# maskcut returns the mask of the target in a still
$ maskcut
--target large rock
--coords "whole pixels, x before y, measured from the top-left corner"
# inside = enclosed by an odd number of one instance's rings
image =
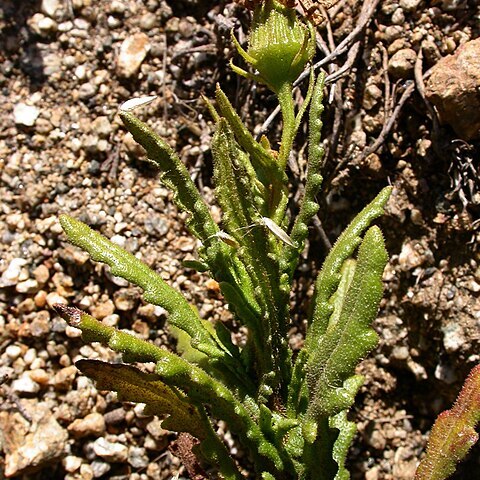
[[[480,138],[480,38],[468,42],[461,46],[455,53],[440,60],[432,69],[432,73],[426,84],[426,95],[429,100],[437,109],[441,122],[450,124],[459,137],[465,140]]]

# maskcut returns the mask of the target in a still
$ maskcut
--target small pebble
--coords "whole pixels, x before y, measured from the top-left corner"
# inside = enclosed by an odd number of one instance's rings
[[[13,391],[19,394],[37,394],[40,390],[40,385],[36,382],[30,377],[29,372],[24,372],[19,379],[13,381],[11,387]]]
[[[68,455],[62,459],[62,464],[66,471],[70,473],[77,471],[80,467],[82,463],[82,459],[79,457],[71,455]]]
[[[120,443],[115,443],[108,441],[106,438],[102,437],[96,440],[93,444],[93,449],[96,455],[100,457],[109,462],[113,462],[126,463],[128,456],[128,448],[124,445]]]
[[[139,447],[130,447],[128,454],[128,462],[133,468],[140,469],[146,468],[148,466],[149,460],[148,456],[146,452],[145,448]]]
[[[37,107],[25,104],[26,103],[18,103],[14,108],[14,120],[16,124],[20,125],[29,126],[33,126],[39,115],[41,111]]]
[[[10,345],[6,348],[5,352],[8,358],[13,361],[15,360],[21,355],[22,351],[21,347],[17,345]]]
[[[16,287],[15,288],[18,293],[27,294],[33,294],[37,292],[38,292],[39,288],[40,288],[38,283],[37,280],[33,279],[29,279],[22,282],[17,283]]]
[[[68,301],[63,297],[57,293],[55,292],[49,292],[46,297],[46,301],[49,307],[52,308],[54,304],[68,304]]]
[[[102,435],[105,431],[105,421],[103,415],[99,413],[92,413],[81,419],[77,419],[72,423],[67,428],[70,434],[75,438],[83,438],[89,436],[94,436],[98,437]]]
[[[20,258],[15,258],[11,260],[7,268],[3,273],[0,280],[2,286],[12,286],[16,284],[20,280],[26,280],[22,276],[23,267],[28,263],[26,259]]]
[[[388,66],[388,72],[396,78],[400,78],[405,79],[409,78],[413,75],[413,71],[417,57],[416,53],[413,49],[407,48],[401,50],[397,52],[389,59]]]
[[[53,384],[56,390],[63,391],[69,390],[73,382],[78,371],[76,367],[72,365],[72,366],[62,368],[62,369],[57,372],[52,380],[52,384]]]
[[[135,75],[138,71],[150,48],[149,37],[144,33],[137,33],[126,38],[123,42],[120,48],[120,52],[118,56],[116,70],[118,75],[125,78],[129,78]]]
[[[38,368],[30,370],[29,374],[33,381],[37,383],[42,386],[44,386],[48,385],[50,379],[50,375],[42,368]]]
[[[95,460],[90,464],[92,471],[94,479],[95,478],[99,478],[103,476],[109,472],[112,466],[105,462],[97,461],[99,460]]]

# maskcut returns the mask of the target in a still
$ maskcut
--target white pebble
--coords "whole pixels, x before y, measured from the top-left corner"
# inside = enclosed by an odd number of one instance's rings
[[[1,277],[1,284],[4,286],[11,286],[16,284],[20,279],[22,271],[22,267],[28,263],[26,259],[20,258],[14,258],[9,264],[7,268],[3,273]]]
[[[27,372],[24,372],[20,378],[12,382],[12,390],[17,393],[24,393],[31,394],[37,393],[40,389],[39,384],[33,381]]]
[[[21,354],[21,349],[22,348],[17,345],[10,345],[6,348],[5,352],[8,358],[13,361],[17,359]]]
[[[40,111],[37,107],[25,104],[26,103],[19,103],[15,105],[13,113],[14,113],[14,120],[16,124],[27,126],[33,126],[40,113]]]

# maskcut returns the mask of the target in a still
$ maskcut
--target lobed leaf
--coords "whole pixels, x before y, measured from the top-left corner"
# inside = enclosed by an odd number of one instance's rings
[[[299,253],[303,250],[308,233],[308,227],[312,219],[318,210],[319,206],[315,198],[320,189],[323,179],[320,173],[323,163],[324,148],[321,142],[321,132],[323,124],[321,117],[324,109],[323,104],[323,92],[325,76],[321,73],[316,81],[312,96],[309,115],[309,141],[307,171],[305,189],[302,200],[300,204],[300,210],[296,218],[290,235],[292,240],[297,246],[297,250],[289,249],[285,249],[285,261],[287,264],[286,270],[290,278],[290,282],[299,257]]]
[[[162,182],[174,192],[174,200],[178,207],[191,215],[186,225],[197,238],[204,240],[218,233],[218,227],[209,212],[208,208],[191,178],[188,171],[175,152],[167,143],[143,122],[128,111],[120,111],[119,115],[123,122],[134,138],[147,152],[149,160],[157,166],[162,172],[160,177]]]
[[[320,336],[324,334],[327,328],[330,316],[332,312],[332,307],[329,302],[331,297],[336,290],[340,280],[340,271],[345,260],[349,258],[360,243],[361,239],[360,235],[365,231],[374,219],[382,215],[384,207],[392,191],[392,187],[385,187],[370,204],[365,207],[354,219],[339,237],[326,259],[316,281],[310,325],[306,338],[306,348],[314,348],[318,343]]]
[[[146,301],[165,308],[169,314],[169,322],[189,334],[193,341],[192,346],[203,352],[215,358],[224,357],[225,353],[215,341],[211,334],[206,330],[197,313],[188,303],[182,295],[171,287],[155,272],[133,255],[112,242],[83,223],[67,215],[60,215],[60,222],[70,242],[88,252],[94,261],[105,263],[110,266],[113,275],[121,277],[138,286],[144,290],[144,297]]]
[[[377,342],[377,334],[370,326],[376,316],[383,291],[382,276],[388,257],[380,229],[375,226],[368,230],[360,246],[356,265],[351,261],[345,265],[338,294],[332,301],[334,313],[331,317],[325,333],[319,337],[318,343],[307,361],[307,378],[310,400],[307,412],[307,419],[318,421],[321,417],[329,417],[351,406],[358,389],[363,382],[362,378],[354,375],[356,364],[373,349]]]
[[[425,458],[419,463],[414,480],[444,480],[454,473],[456,465],[461,459],[465,457],[469,450],[477,441],[479,436],[475,429],[476,425],[480,422],[480,365],[476,365],[469,374],[452,409],[442,412],[437,418],[430,435]]]
[[[158,375],[145,373],[134,367],[123,364],[113,364],[96,360],[79,360],[75,364],[79,370],[87,376],[95,380],[97,384],[97,389],[114,391],[118,392],[119,400],[129,402],[146,403],[146,413],[162,417],[169,416],[163,423],[163,428],[178,432],[187,432],[201,440],[205,439],[208,435],[204,417],[201,416],[197,408],[191,404],[183,393],[170,387],[161,381]]]

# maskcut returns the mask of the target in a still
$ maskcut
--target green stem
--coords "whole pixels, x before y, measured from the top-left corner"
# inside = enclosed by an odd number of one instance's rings
[[[281,109],[283,120],[283,130],[281,140],[281,144],[278,158],[278,162],[282,170],[285,170],[296,133],[296,123],[294,107],[294,101],[292,95],[292,84],[289,82],[285,82],[277,92],[277,95]]]

